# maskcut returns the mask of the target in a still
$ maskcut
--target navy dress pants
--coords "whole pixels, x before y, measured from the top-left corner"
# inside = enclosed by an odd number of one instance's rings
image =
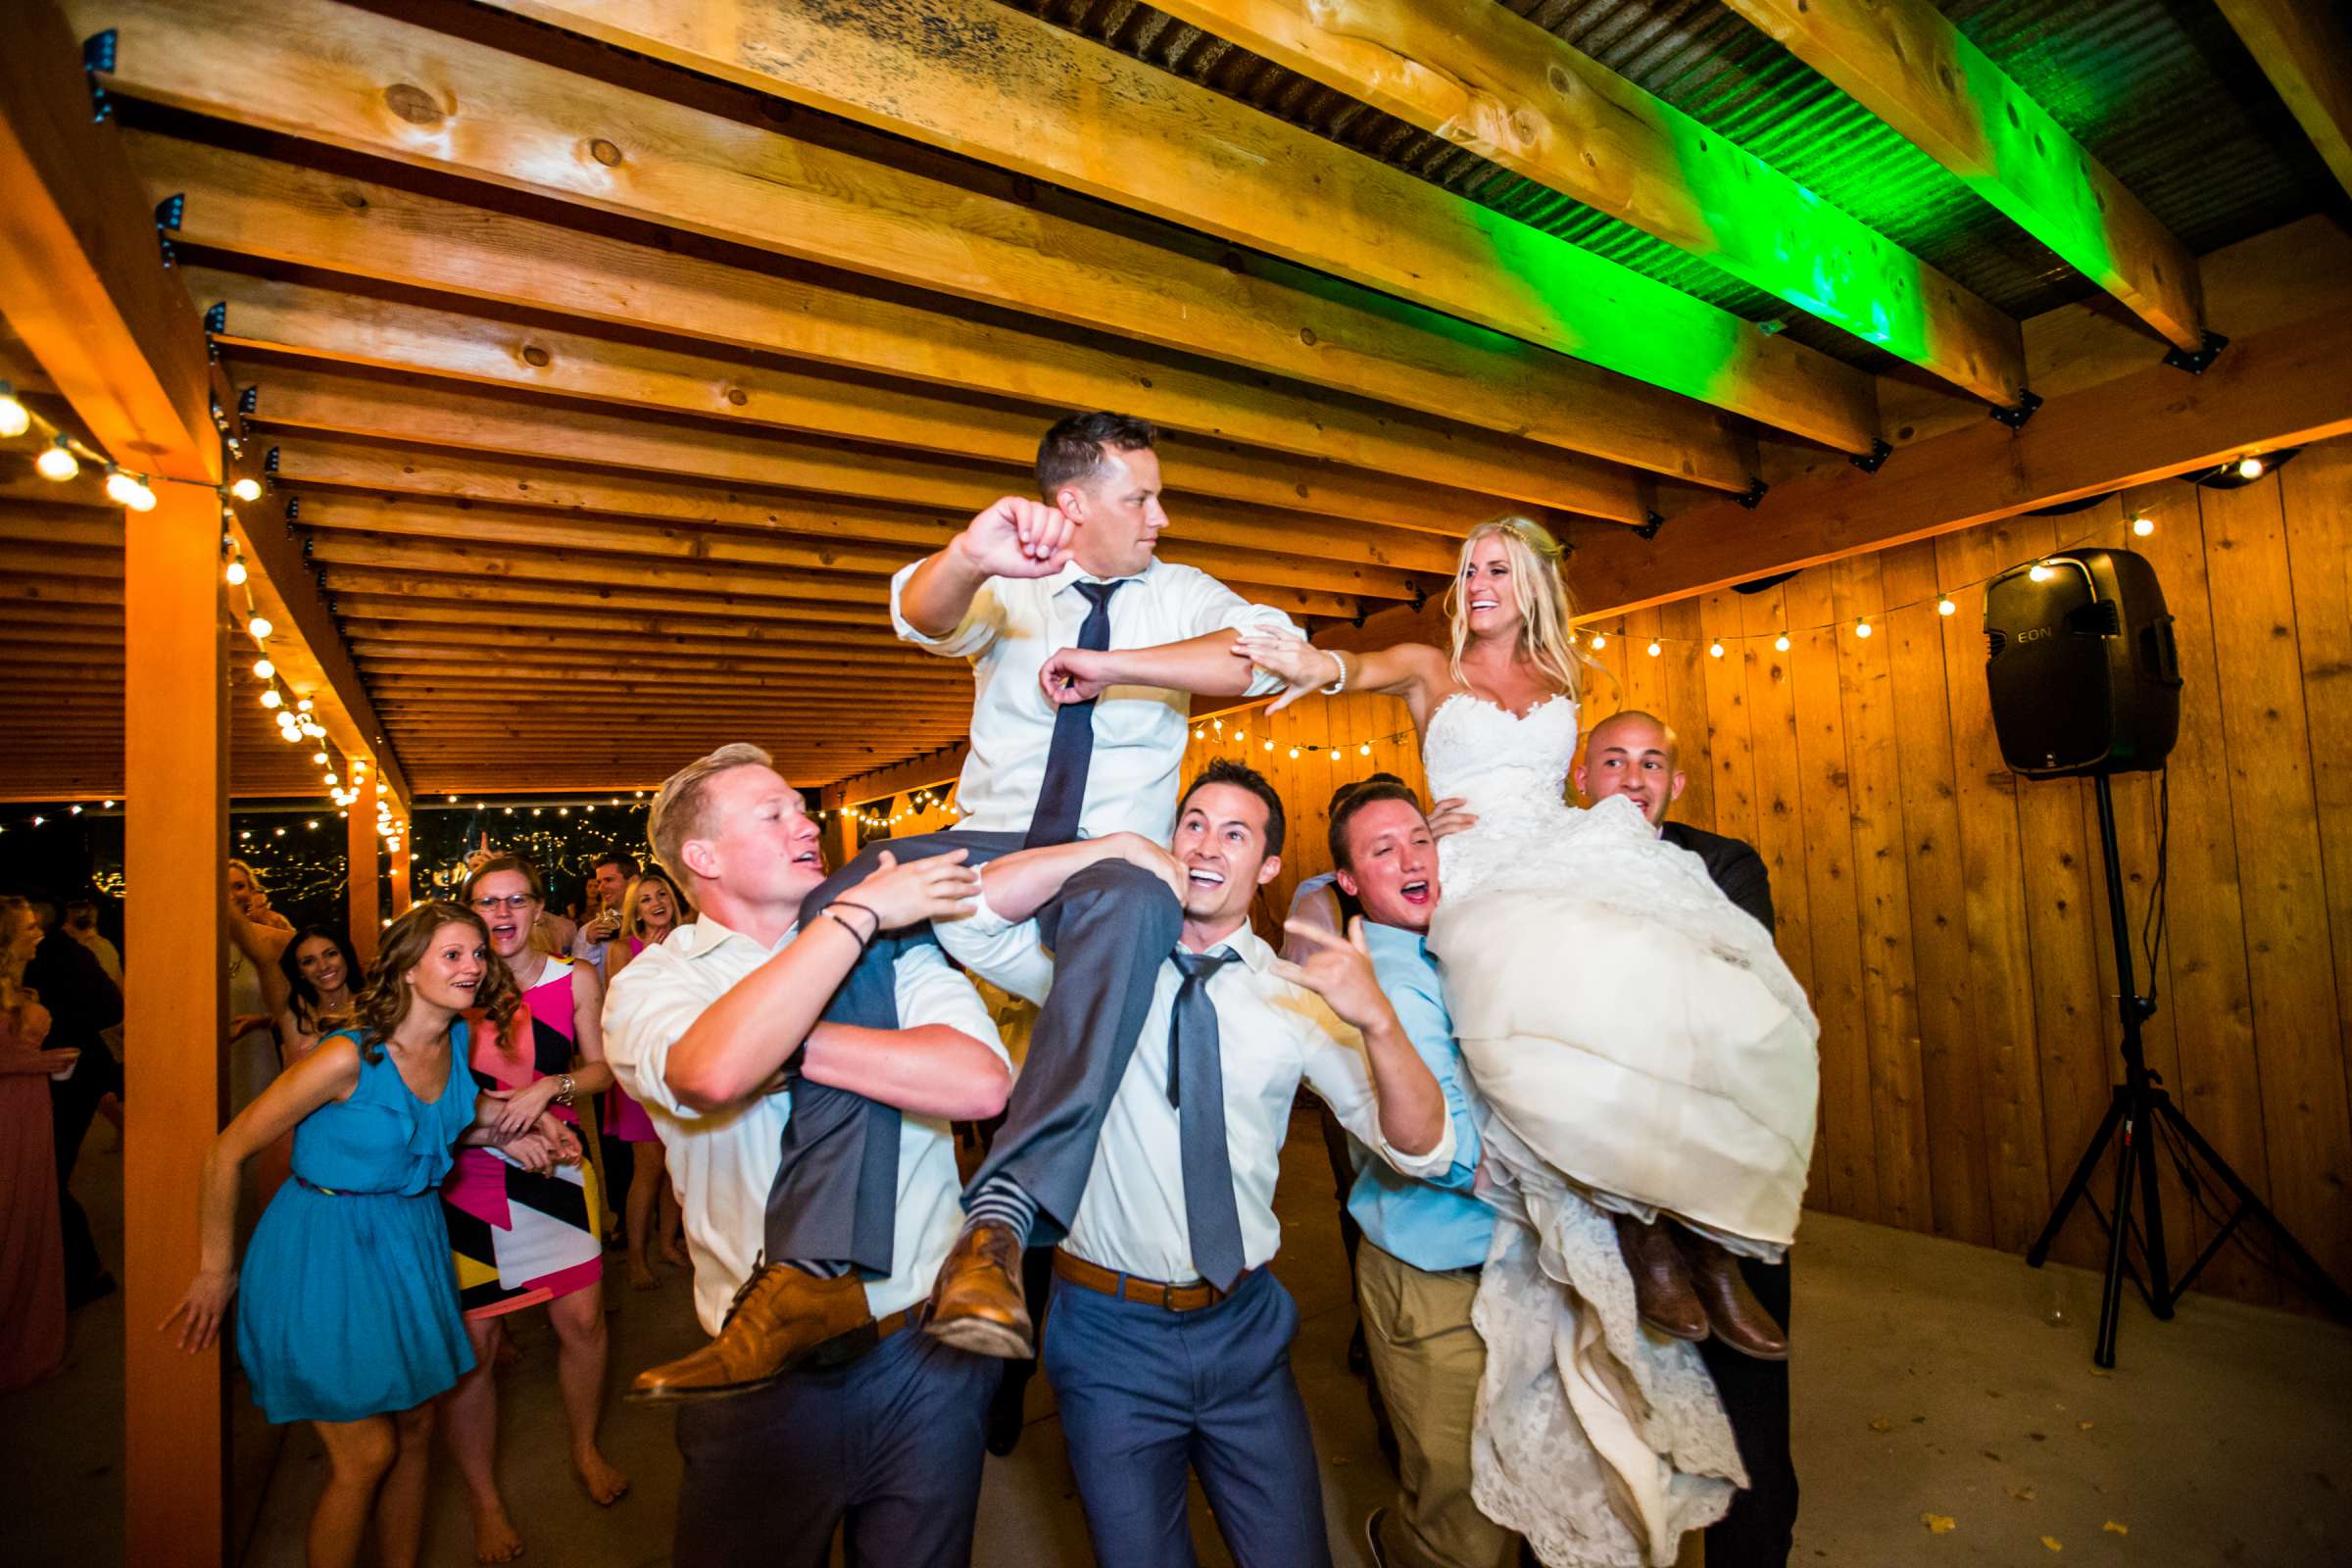
[[[1193,1568],[1197,1561],[1187,1521],[1187,1470],[1198,1474],[1226,1544],[1240,1568],[1328,1568],[1331,1562],[1314,1444],[1289,1356],[1299,1319],[1293,1298],[1262,1269],[1220,1303],[1189,1313],[1124,1300],[1055,1279],[1043,1349],[1097,1558],[1111,1568]]]
[[[762,1390],[680,1407],[675,1435],[685,1464],[671,1559],[678,1568],[825,1568],[838,1530],[847,1568],[969,1568],[982,1474],[987,1406],[1001,1371],[999,1362],[952,1348],[917,1331],[903,1330],[847,1366],[801,1370]]]
[[[1788,1363],[1745,1357],[1712,1338],[1697,1347],[1714,1379],[1750,1479],[1749,1489],[1737,1493],[1728,1515],[1704,1533],[1707,1568],[1783,1568],[1789,1556],[1798,1505],[1798,1486],[1791,1455]],[[1739,1265],[1760,1303],[1786,1328],[1791,1328],[1791,1266],[1742,1258]]]

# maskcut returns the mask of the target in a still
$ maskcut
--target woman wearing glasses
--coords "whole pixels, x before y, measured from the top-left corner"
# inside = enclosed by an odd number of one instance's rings
[[[539,1176],[488,1150],[463,1150],[441,1191],[475,1364],[445,1399],[447,1437],[470,1496],[478,1562],[504,1562],[520,1555],[523,1545],[505,1509],[495,1475],[497,1404],[495,1348],[505,1314],[544,1303],[559,1340],[558,1373],[569,1431],[571,1463],[593,1500],[608,1506],[627,1491],[628,1482],[605,1459],[596,1443],[608,1353],[602,1293],[601,1197],[586,1163]],[[500,857],[477,865],[464,884],[463,901],[485,922],[492,952],[510,970],[524,1002],[504,1031],[477,1029],[469,1060],[478,1086],[512,1093],[505,1118],[526,1125],[544,1111],[577,1127],[577,1107],[613,1083],[601,1045],[602,986],[593,968],[550,956],[530,942],[545,895],[537,869],[517,858]]]

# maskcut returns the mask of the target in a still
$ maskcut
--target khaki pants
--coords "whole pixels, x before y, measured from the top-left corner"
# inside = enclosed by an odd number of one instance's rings
[[[1357,1253],[1359,1306],[1374,1374],[1391,1414],[1399,1450],[1400,1494],[1382,1531],[1381,1548],[1395,1568],[1509,1568],[1518,1561],[1517,1539],[1482,1515],[1471,1498],[1471,1431],[1485,1357],[1483,1342],[1469,1318],[1478,1281],[1470,1275],[1425,1273],[1365,1241]]]

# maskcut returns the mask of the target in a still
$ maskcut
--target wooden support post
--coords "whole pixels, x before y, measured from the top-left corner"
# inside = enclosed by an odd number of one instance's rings
[[[137,1136],[124,1143],[125,1452],[126,1553],[131,1561],[218,1566],[227,1555],[226,1393],[220,1348],[189,1356],[156,1329],[197,1271],[200,1248],[193,1172],[221,1124],[226,1097],[221,1054],[209,1048],[226,1029],[227,676],[217,497],[209,487],[163,482],[153,512],[126,514],[124,558],[125,693],[125,944],[140,971],[126,1003],[126,1102],[137,1106]]]
[[[377,834],[375,829],[374,783],[372,777],[349,809],[347,849],[348,863],[348,928],[355,957],[364,970],[373,965],[379,933]]]

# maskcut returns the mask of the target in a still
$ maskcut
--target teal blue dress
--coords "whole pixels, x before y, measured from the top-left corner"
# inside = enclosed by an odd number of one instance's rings
[[[474,1362],[464,1321],[437,1187],[452,1166],[454,1143],[473,1121],[476,1089],[467,1062],[466,1024],[453,1025],[450,1070],[439,1099],[425,1102],[408,1088],[387,1052],[363,1064],[349,1100],[324,1103],[299,1123],[293,1136],[293,1179],[280,1188],[257,1225],[246,1252],[238,1304],[237,1348],[257,1401],[271,1423],[349,1420],[413,1408],[448,1390]]]

